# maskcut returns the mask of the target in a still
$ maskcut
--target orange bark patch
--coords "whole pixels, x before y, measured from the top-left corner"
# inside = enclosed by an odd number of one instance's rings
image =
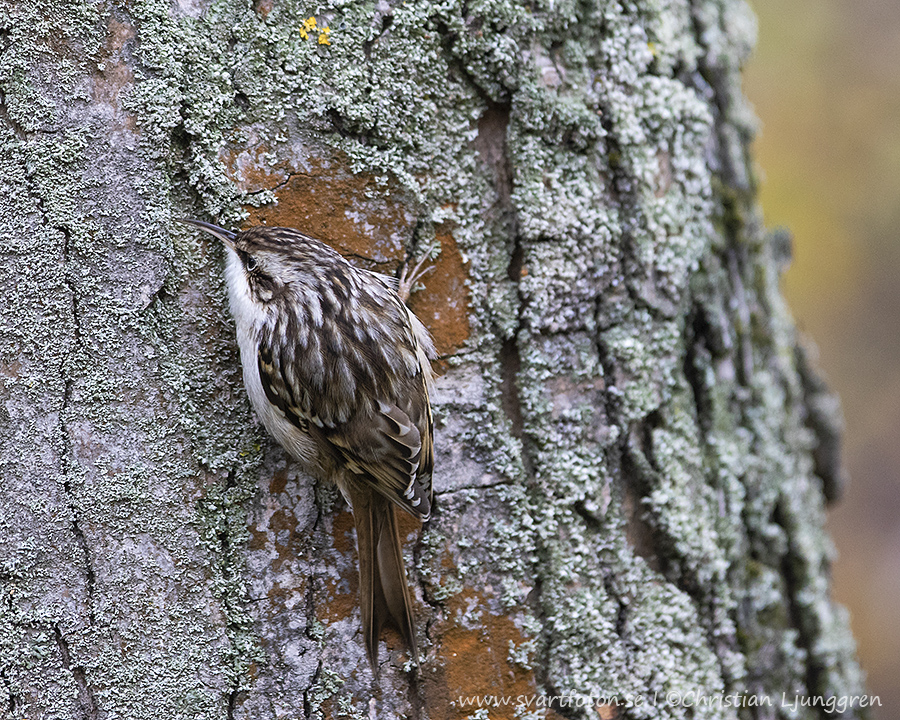
[[[332,534],[335,550],[343,555],[352,557],[355,561],[343,565],[344,573],[339,580],[328,578],[325,582],[325,590],[322,596],[328,602],[316,603],[316,618],[325,625],[353,616],[358,604],[358,575],[357,571],[355,534],[352,513],[345,511],[334,516]]]
[[[254,3],[254,10],[263,19],[267,18],[274,6],[274,0],[256,0]]]
[[[309,158],[302,173],[294,171],[283,162],[271,165],[267,160],[272,150],[264,144],[260,143],[242,149],[223,151],[221,157],[231,178],[242,190],[249,192],[272,189],[278,202],[260,208],[245,206],[249,216],[247,227],[261,225],[292,227],[329,244],[357,265],[389,275],[396,275],[405,259],[415,229],[415,217],[402,202],[402,196],[393,183],[380,184],[373,175],[348,173],[346,160],[338,156],[332,160]],[[420,283],[425,287],[410,297],[410,307],[432,333],[439,356],[451,355],[462,347],[469,335],[469,293],[466,283],[468,267],[449,228],[444,226],[437,230],[442,251]]]
[[[284,470],[277,470],[273,476],[269,484],[269,491],[270,495],[275,495],[281,492],[283,492],[287,484],[287,472]]]
[[[614,705],[600,705],[596,708],[598,717],[602,720],[617,720],[620,716],[618,707]]]
[[[342,554],[356,554],[355,527],[352,514],[348,509],[338,512],[334,517],[332,531],[335,549]]]
[[[528,640],[509,617],[495,615],[490,612],[485,596],[473,590],[467,590],[449,600],[446,618],[431,628],[435,638],[434,654],[438,659],[439,665],[433,674],[429,668],[424,672],[426,703],[433,720],[462,720],[472,715],[480,707],[474,699],[492,695],[501,700],[496,707],[489,707],[490,718],[499,720],[516,718],[518,698],[536,698],[536,683],[532,672],[511,661],[510,649]],[[504,697],[508,704],[501,704]]]
[[[324,626],[354,616],[358,603],[357,583],[353,583],[353,592],[342,592],[343,583],[336,582],[332,579],[326,579],[323,596],[328,598],[328,603],[316,603],[316,617]]]
[[[414,543],[422,526],[422,522],[406,512],[396,509],[394,510],[401,542],[404,546],[407,542]]]
[[[464,260],[455,240],[450,232],[445,230],[436,234],[441,246],[441,252],[434,262],[434,268],[422,278],[423,289],[412,294],[409,300],[409,307],[426,325],[433,335],[438,355],[443,357],[454,353],[462,347],[469,335],[469,290],[465,283],[468,273],[468,263]]]
[[[388,272],[396,269],[405,257],[405,247],[412,235],[414,218],[390,193],[390,188],[381,188],[371,176],[349,174],[340,170],[338,166],[323,167],[315,165],[310,173],[289,173],[287,180],[275,190],[278,203],[260,208],[246,207],[250,215],[249,225],[290,226],[329,244],[343,254],[357,257],[379,266],[379,271]]]
[[[226,174],[242,191],[251,192],[258,192],[265,189],[274,188],[288,179],[288,172],[282,164],[271,165],[267,160],[272,150],[262,142],[236,148],[229,148],[221,150],[219,158],[226,167]]]

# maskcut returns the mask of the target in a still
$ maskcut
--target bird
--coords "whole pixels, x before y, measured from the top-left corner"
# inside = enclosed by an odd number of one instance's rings
[[[429,520],[433,503],[432,477],[434,464],[433,419],[428,392],[434,377],[430,361],[436,355],[430,333],[398,295],[410,286],[408,277],[401,288],[387,276],[355,267],[330,246],[293,228],[258,226],[235,232],[207,222],[184,218],[178,220],[211,234],[223,242],[227,255],[225,273],[231,312],[234,317],[245,386],[252,406],[267,432],[314,478],[335,482],[352,509],[358,544],[360,609],[365,650],[370,665],[377,674],[378,643],[382,627],[393,624],[403,637],[416,668],[419,664],[413,607],[403,559],[396,512],[398,508],[423,521]]]

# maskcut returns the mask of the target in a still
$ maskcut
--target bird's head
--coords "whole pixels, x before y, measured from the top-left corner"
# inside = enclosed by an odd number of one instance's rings
[[[180,222],[195,226],[219,238],[226,247],[228,258],[226,274],[232,296],[259,305],[266,305],[291,292],[303,294],[316,291],[323,278],[333,274],[334,268],[342,266],[344,261],[332,248],[291,228],[258,226],[237,233],[206,222],[184,219]]]

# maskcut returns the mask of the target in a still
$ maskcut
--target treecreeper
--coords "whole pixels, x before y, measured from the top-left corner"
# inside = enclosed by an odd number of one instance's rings
[[[398,507],[424,522],[432,510],[433,421],[429,398],[434,347],[427,329],[405,305],[390,278],[353,266],[329,246],[290,227],[254,227],[237,233],[202,221],[182,219],[222,240],[227,252],[226,275],[231,311],[234,316],[246,390],[253,407],[266,429],[313,478],[335,482],[352,508],[358,542],[360,607],[365,648],[370,665],[376,670],[380,629],[391,623],[401,632],[415,665],[419,664],[413,608],[402,555],[396,512]]]

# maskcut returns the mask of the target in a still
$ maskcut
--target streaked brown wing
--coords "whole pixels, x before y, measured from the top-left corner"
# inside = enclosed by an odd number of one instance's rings
[[[416,342],[406,322],[406,310],[401,306],[390,319],[397,327],[392,329],[390,353],[380,352],[377,342],[360,350],[354,343],[359,340],[359,331],[336,322],[321,333],[339,335],[336,342],[317,342],[315,333],[308,333],[305,343],[286,343],[287,332],[281,327],[264,328],[260,335],[257,363],[262,385],[267,397],[296,427],[316,438],[338,463],[415,517],[428,519],[432,503],[433,423],[425,376],[430,369],[421,367]]]
[[[362,416],[325,434],[326,438],[342,455],[348,469],[362,480],[368,481],[383,495],[413,515],[424,520],[430,516],[432,500],[433,444],[433,426],[427,393],[423,379],[420,391],[410,398],[405,411],[395,404],[379,403],[377,410],[371,417]]]

